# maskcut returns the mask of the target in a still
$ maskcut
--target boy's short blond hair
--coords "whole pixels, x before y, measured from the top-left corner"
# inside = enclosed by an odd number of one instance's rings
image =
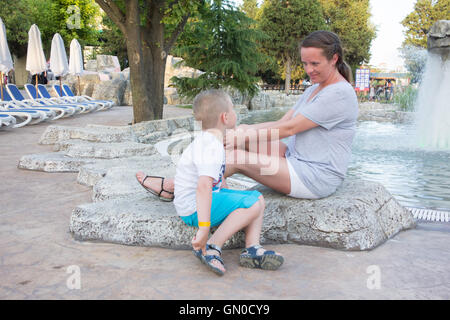
[[[193,103],[193,111],[195,119],[202,122],[202,129],[210,129],[216,127],[221,113],[229,111],[229,108],[233,106],[231,98],[225,91],[218,89],[212,89],[203,91],[196,96]]]

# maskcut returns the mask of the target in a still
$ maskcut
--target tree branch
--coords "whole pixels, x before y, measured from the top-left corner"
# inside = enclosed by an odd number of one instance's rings
[[[191,14],[192,13],[188,13],[187,15],[183,17],[181,22],[180,23],[174,31],[170,39],[169,38],[164,47],[164,51],[165,51],[168,53],[174,44],[180,34],[183,30]]]
[[[97,3],[102,9],[120,29],[125,36],[126,34],[126,27],[125,25],[126,19],[125,15],[119,7],[111,0],[95,0]]]

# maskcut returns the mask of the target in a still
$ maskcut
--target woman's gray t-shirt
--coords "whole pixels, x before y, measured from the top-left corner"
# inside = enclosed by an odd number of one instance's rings
[[[314,85],[308,88],[293,107],[295,111],[293,117],[300,114],[319,125],[319,126],[297,134],[288,138],[286,157],[293,167],[299,178],[310,191],[319,197],[325,197],[335,192],[344,179],[346,174],[351,155],[351,147],[356,128],[358,112],[358,105],[357,98],[352,86],[347,82],[339,82],[325,87],[309,101],[307,101],[319,84]]]

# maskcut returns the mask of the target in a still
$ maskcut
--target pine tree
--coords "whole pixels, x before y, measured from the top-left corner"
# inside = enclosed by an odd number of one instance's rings
[[[321,7],[317,0],[266,0],[263,5],[262,12],[259,22],[260,28],[268,37],[267,41],[263,41],[263,47],[267,54],[275,58],[282,63],[282,66],[285,70],[285,89],[287,93],[289,92],[291,75],[291,71],[299,64],[299,44],[304,37],[314,31],[326,28]]]
[[[258,63],[262,58],[262,54],[258,50],[257,41],[263,37],[262,33],[250,27],[253,21],[237,9],[228,0],[212,0],[207,3],[207,10],[202,11],[201,17],[187,26],[185,32],[179,42],[176,52],[184,58],[184,63],[188,66],[205,72],[197,78],[185,78],[173,77],[171,80],[181,96],[192,97],[203,90],[211,88],[234,88],[246,95],[252,96],[258,92],[257,80],[259,80],[255,75],[258,70]]]

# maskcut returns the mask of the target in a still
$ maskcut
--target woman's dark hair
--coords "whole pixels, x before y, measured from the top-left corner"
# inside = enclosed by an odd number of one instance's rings
[[[329,60],[333,59],[334,54],[337,54],[338,58],[336,66],[340,74],[351,84],[352,78],[352,74],[351,69],[347,63],[343,59],[343,51],[340,39],[335,33],[328,31],[320,30],[310,33],[300,44],[300,48],[308,48],[313,47],[322,49],[325,57]]]

